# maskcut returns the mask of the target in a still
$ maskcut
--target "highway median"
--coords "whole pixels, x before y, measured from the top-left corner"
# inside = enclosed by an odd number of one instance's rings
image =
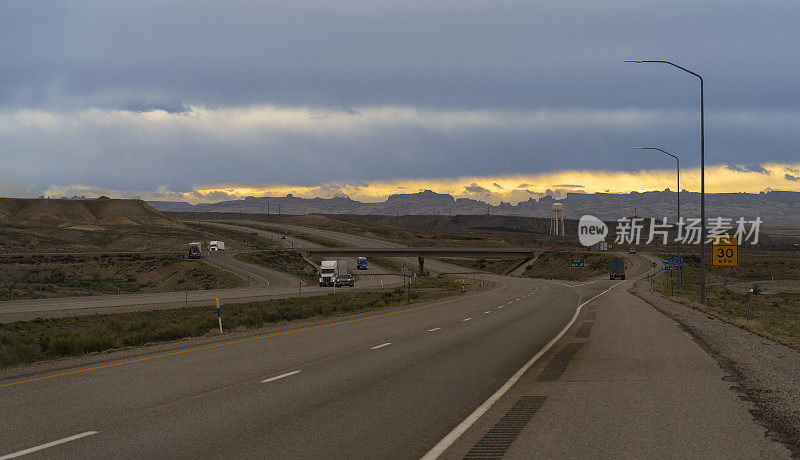
[[[220,334],[215,309],[204,306],[173,309],[140,311],[121,313],[31,320],[0,324],[0,368],[4,368],[127,348]],[[479,283],[467,280],[462,292],[462,283],[449,279],[444,279],[434,283],[419,284],[409,293],[401,287],[382,292],[340,293],[311,297],[278,299],[221,305],[224,333],[258,329],[288,322],[310,320],[346,315],[411,303],[429,301],[480,289]]]

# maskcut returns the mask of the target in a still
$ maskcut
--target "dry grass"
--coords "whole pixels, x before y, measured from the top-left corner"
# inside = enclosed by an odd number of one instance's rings
[[[546,252],[539,256],[535,262],[531,263],[523,274],[524,277],[568,280],[578,281],[591,279],[602,276],[608,278],[611,254],[605,253],[588,252],[584,251],[580,252]],[[580,258],[585,259],[585,266],[581,268],[570,267],[571,258]]]
[[[685,258],[683,284],[683,289],[673,296],[668,277],[662,273],[656,277],[656,289],[664,296],[747,330],[800,350],[800,292],[760,292],[758,281],[749,283],[756,293],[752,298],[750,321],[746,321],[747,315],[749,292],[728,290],[725,297],[721,286],[721,275],[716,268],[708,268],[712,275],[707,278],[706,305],[700,304],[699,273],[699,257],[695,255]],[[748,275],[751,263],[757,266],[781,267],[786,260],[794,257],[794,253],[786,255],[786,259],[782,259],[780,253],[774,253],[770,258],[756,259],[751,262],[743,264],[744,273]],[[736,271],[730,271],[729,282],[745,282],[747,277],[735,277]]]
[[[0,296],[3,300],[111,294],[165,292],[186,289],[210,289],[240,287],[244,284],[240,277],[195,260],[186,260],[182,254],[121,254],[99,255],[34,255],[24,256],[0,256],[0,277],[5,281]]]
[[[475,270],[499,274],[504,274],[513,269],[523,262],[523,259],[488,259],[483,258],[479,259],[438,259],[443,262],[464,267],[470,268]]]

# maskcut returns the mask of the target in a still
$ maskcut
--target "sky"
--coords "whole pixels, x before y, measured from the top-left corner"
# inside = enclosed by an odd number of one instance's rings
[[[699,191],[699,86],[697,78],[663,64],[626,64],[623,59],[668,59],[703,75],[705,85],[707,192],[800,190],[800,61],[795,59],[800,8],[795,1],[514,1],[255,1],[5,1],[0,9],[0,196],[76,195],[126,197],[203,202],[254,195],[347,196],[364,201],[381,201],[391,193],[412,193],[424,189],[492,202],[516,202],[547,193],[674,190],[674,160],[658,152],[634,150],[634,146],[658,146],[681,157],[682,189]]]

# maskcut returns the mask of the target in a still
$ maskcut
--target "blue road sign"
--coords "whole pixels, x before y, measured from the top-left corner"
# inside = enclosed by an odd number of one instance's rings
[[[679,257],[670,257],[670,263],[672,266],[671,270],[683,270],[683,257],[677,258]]]
[[[670,257],[668,261],[663,261],[663,270],[666,271],[683,270],[683,257],[680,258],[676,257]]]

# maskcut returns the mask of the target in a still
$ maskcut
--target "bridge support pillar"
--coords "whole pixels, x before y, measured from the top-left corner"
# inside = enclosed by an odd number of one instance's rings
[[[418,257],[419,271],[420,276],[425,276],[424,265],[424,257]]]

